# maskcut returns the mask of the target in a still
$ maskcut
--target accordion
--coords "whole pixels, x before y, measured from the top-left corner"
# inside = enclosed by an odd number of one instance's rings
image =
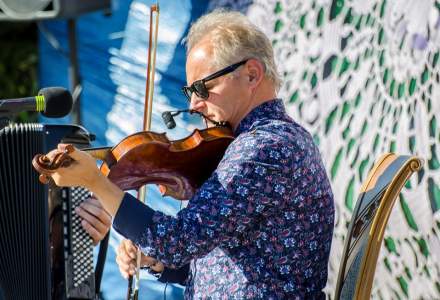
[[[93,241],[81,226],[79,217],[74,213],[74,208],[90,195],[83,188],[59,188],[53,185],[45,186],[38,182],[38,174],[33,168],[31,162],[34,155],[38,153],[45,153],[61,142],[74,144],[78,148],[89,147],[92,136],[80,126],[66,125],[18,124],[0,128],[0,299],[42,299],[95,299],[95,281],[93,265]]]

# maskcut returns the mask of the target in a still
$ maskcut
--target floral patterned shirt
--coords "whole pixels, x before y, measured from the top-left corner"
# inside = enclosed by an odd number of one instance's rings
[[[114,219],[114,226],[120,233],[136,243],[144,253],[161,261],[169,268],[176,269],[190,263],[189,275],[186,281],[185,299],[325,299],[323,290],[327,280],[327,267],[334,223],[334,207],[332,191],[318,149],[309,133],[287,115],[282,100],[276,99],[264,103],[256,108],[243,119],[235,132],[236,138],[229,146],[217,168],[189,202],[188,206],[180,211],[176,217],[166,215],[143,204],[130,195],[126,194]]]

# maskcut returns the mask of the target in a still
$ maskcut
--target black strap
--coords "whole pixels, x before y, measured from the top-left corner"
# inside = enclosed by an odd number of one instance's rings
[[[97,262],[95,269],[95,292],[97,296],[100,294],[100,286],[104,268],[108,246],[109,239],[110,233],[110,229],[104,238],[100,243],[98,255]]]

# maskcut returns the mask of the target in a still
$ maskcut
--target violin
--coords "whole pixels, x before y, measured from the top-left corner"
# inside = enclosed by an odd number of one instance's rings
[[[80,150],[87,152],[97,159],[102,160],[100,168],[101,173],[120,188],[125,191],[139,188],[147,184],[157,184],[162,195],[172,197],[178,200],[188,200],[209,177],[216,168],[227,148],[234,138],[232,131],[228,126],[217,126],[201,130],[195,129],[191,135],[183,139],[172,141],[168,139],[165,133],[157,133],[149,131],[143,131],[126,137],[114,147]],[[49,182],[51,174],[61,167],[69,167],[74,161],[68,154],[75,150],[73,146],[68,144],[63,149],[52,152],[48,155],[37,154],[33,159],[32,163],[35,169],[41,174],[39,178],[40,182],[45,183]]]

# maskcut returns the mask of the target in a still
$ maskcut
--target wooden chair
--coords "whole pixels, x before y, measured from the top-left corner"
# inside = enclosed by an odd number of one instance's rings
[[[335,295],[335,300],[364,299],[370,299],[372,286],[378,257],[383,239],[386,226],[393,206],[403,186],[411,175],[422,168],[423,161],[417,157],[401,156],[390,153],[382,156],[372,169],[362,187],[352,217],[346,238],[337,281]]]

